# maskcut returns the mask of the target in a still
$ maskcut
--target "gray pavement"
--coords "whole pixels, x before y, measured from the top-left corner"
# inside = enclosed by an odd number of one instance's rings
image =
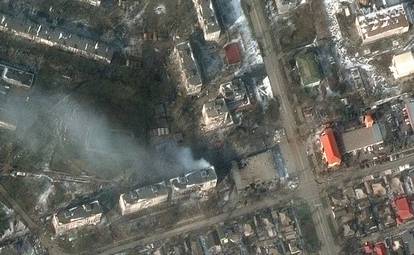
[[[289,84],[279,59],[279,46],[272,36],[271,29],[267,21],[264,11],[263,1],[259,0],[253,0],[250,6],[250,16],[256,36],[262,46],[264,53],[264,61],[266,68],[272,87],[274,95],[278,97],[281,107],[281,118],[282,124],[286,131],[290,147],[290,151],[289,155],[294,157],[296,165],[296,171],[299,175],[300,181],[301,182],[298,191],[298,196],[307,201],[311,206],[314,212],[313,217],[318,235],[321,242],[321,249],[320,254],[326,255],[337,254],[338,249],[335,244],[331,233],[328,227],[327,211],[321,206],[320,189],[314,179],[314,176],[309,164],[306,152],[306,147],[298,136],[298,124],[295,119],[295,112],[293,107],[289,101],[288,92],[286,85]]]

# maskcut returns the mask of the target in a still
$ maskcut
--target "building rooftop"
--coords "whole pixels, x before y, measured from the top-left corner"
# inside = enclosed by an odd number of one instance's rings
[[[199,184],[202,184],[211,181],[217,180],[217,176],[215,170],[213,166],[199,170],[195,170],[188,173],[184,175],[174,178],[170,179],[170,185],[171,183],[173,189],[176,190],[184,190],[190,188]]]
[[[239,77],[238,79],[234,79],[233,81],[225,83],[220,85],[219,93],[224,97],[230,110],[234,110],[251,104],[250,97],[246,86],[244,82]]]
[[[187,80],[190,85],[196,86],[201,84],[202,82],[200,74],[200,69],[194,57],[193,50],[191,46],[190,42],[186,41],[187,42],[183,42],[176,45],[179,55],[182,60],[182,66],[183,70],[186,74]]]
[[[322,133],[320,137],[323,153],[327,162],[329,167],[340,165],[342,160],[341,155],[339,151],[334,133],[332,129],[333,128],[326,128]]]
[[[113,53],[113,49],[103,42],[80,36],[76,34],[67,32],[62,29],[50,27],[48,24],[38,24],[26,19],[18,17],[14,17],[3,14],[0,14],[0,31],[6,31],[11,32],[17,36],[50,46],[59,48],[91,58],[98,60],[102,60],[109,63],[111,61]]]
[[[241,51],[239,42],[233,42],[224,46],[225,53],[228,64],[233,65],[233,64],[237,64],[241,62]]]
[[[412,205],[411,204],[407,197],[401,197],[394,200],[395,208],[396,208],[397,220],[398,223],[402,223],[410,219],[414,218]]]
[[[411,50],[406,52],[396,55],[393,56],[391,69],[393,73],[395,78],[397,79],[414,74],[414,54]]]
[[[11,85],[22,87],[29,88],[31,87],[34,81],[34,74],[30,72],[20,69],[4,64],[0,64],[0,71],[1,79],[5,82]]]
[[[412,102],[407,102],[406,105],[405,105],[408,116],[410,123],[411,126],[414,130],[414,101],[410,101]]]
[[[131,191],[122,195],[123,200],[127,203],[132,204],[142,200],[152,199],[160,196],[164,196],[168,195],[169,190],[168,189],[165,182],[164,181],[159,183],[158,183],[147,186],[141,187],[137,189]]]
[[[204,104],[205,111],[208,117],[211,118],[212,118],[223,115],[223,114],[227,114],[229,111],[226,104],[224,99],[222,98],[211,101],[210,101]]]
[[[342,136],[344,148],[346,153],[348,153],[369,147],[374,145],[381,144],[383,140],[379,125],[375,123],[370,127],[365,127],[356,129],[343,133]]]
[[[409,23],[406,16],[405,10],[403,4],[393,6],[386,8],[377,10],[357,17],[356,20],[357,27],[364,42],[373,42],[380,39],[395,35],[398,31],[405,27],[408,32]]]
[[[204,26],[207,34],[208,33],[213,33],[221,30],[217,20],[215,11],[212,0],[192,0],[195,2],[200,6],[202,18],[204,21]]]
[[[322,78],[322,75],[319,62],[315,53],[311,51],[307,51],[305,52],[299,53],[296,57],[296,66],[297,66],[301,81],[302,85],[306,87],[310,87],[318,85]]]
[[[102,209],[98,201],[93,201],[93,202],[85,204],[59,211],[56,216],[57,217],[59,222],[63,224],[64,224],[79,220],[101,213],[102,213]]]

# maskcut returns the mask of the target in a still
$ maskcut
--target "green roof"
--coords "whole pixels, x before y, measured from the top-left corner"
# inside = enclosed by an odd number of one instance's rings
[[[319,62],[316,55],[313,52],[309,51],[308,52],[300,53],[296,56],[296,64],[299,71],[299,74],[301,78],[301,81],[302,85],[306,87],[318,85],[322,78]]]

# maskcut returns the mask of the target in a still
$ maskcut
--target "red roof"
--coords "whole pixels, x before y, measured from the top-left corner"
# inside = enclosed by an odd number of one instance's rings
[[[397,217],[397,221],[398,223],[402,223],[407,220],[414,218],[411,207],[410,202],[407,197],[400,197],[402,198],[398,198],[394,201],[396,209]]]
[[[229,65],[240,63],[241,61],[241,56],[240,47],[238,42],[233,42],[235,43],[230,43],[228,44],[224,47],[227,60]]]
[[[364,253],[367,254],[372,254],[374,250],[373,249],[373,245],[370,243],[365,243],[365,244],[363,248]]]
[[[326,128],[328,129],[325,129],[320,138],[324,153],[325,158],[328,164],[328,167],[331,167],[336,166],[341,164],[341,155],[339,151],[333,131],[331,128]]]
[[[374,254],[377,255],[387,255],[387,249],[384,243],[382,242],[378,243],[377,243],[374,248]]]

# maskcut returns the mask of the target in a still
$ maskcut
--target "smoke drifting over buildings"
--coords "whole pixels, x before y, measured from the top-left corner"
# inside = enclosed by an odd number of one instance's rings
[[[16,105],[9,105],[8,109],[13,109],[10,113],[19,117],[16,133],[20,140],[24,153],[36,155],[36,168],[41,169],[49,168],[53,170],[53,159],[56,155],[57,147],[62,155],[59,157],[74,157],[74,160],[83,160],[86,164],[86,172],[91,173],[89,168],[94,169],[92,172],[103,178],[116,178],[122,175],[123,178],[132,178],[137,184],[158,181],[164,179],[171,178],[189,171],[211,166],[205,159],[194,159],[191,149],[171,145],[161,151],[156,150],[139,140],[138,135],[122,126],[117,126],[102,114],[99,114],[87,105],[79,103],[69,96],[62,96],[52,104],[50,98],[36,98],[36,105],[40,102],[49,106],[40,111],[33,111],[34,107],[29,106],[34,102],[28,102],[24,107]],[[65,148],[72,148],[66,153]]]

